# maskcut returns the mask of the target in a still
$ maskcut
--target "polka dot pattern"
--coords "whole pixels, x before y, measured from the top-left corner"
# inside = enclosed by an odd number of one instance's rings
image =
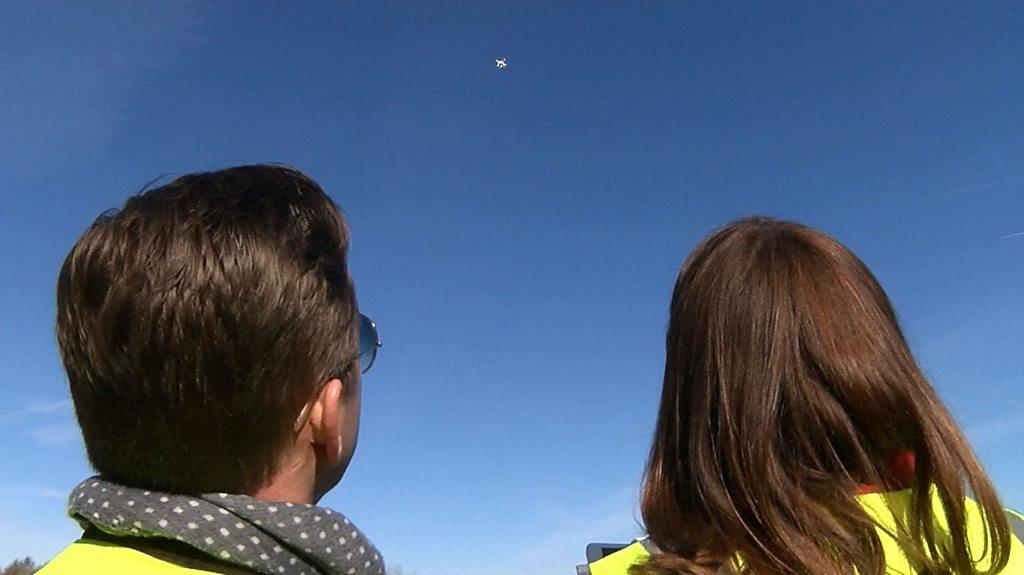
[[[94,478],[80,484],[69,497],[69,514],[84,525],[91,525],[112,535],[178,539],[210,556],[245,567],[261,574],[328,575],[384,575],[384,565],[379,553],[368,539],[344,516],[329,509],[306,504],[265,502],[247,496],[222,493],[197,496],[167,494],[140,490]]]

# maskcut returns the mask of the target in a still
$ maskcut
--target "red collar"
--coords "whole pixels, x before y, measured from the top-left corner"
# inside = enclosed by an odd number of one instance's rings
[[[885,457],[886,474],[883,485],[871,484],[863,484],[857,487],[857,495],[861,495],[901,490],[909,487],[913,484],[915,472],[915,453],[908,451],[892,451]]]

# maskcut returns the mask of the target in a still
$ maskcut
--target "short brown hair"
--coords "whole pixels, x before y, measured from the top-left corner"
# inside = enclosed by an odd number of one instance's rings
[[[127,200],[122,209],[103,214],[83,234],[64,261],[57,285],[57,337],[89,458],[96,471],[116,482],[174,492],[252,492],[268,478],[293,430],[294,419],[321,383],[334,376],[358,377],[352,364],[358,347],[356,299],[347,268],[348,228],[336,205],[313,180],[293,168],[255,165],[187,175]]]
[[[854,497],[861,484],[888,489],[911,488],[912,506],[897,534],[904,553],[923,566],[922,572],[972,574],[986,569],[974,560],[986,551],[990,572],[999,572],[1008,560],[1012,538],[995,491],[962,433],[913,359],[888,297],[864,263],[840,243],[812,227],[767,218],[735,221],[710,235],[690,255],[679,274],[671,304],[661,405],[642,496],[642,516],[652,540],[664,551],[630,572],[647,575],[717,572],[738,555],[744,563],[743,573],[884,574],[886,570],[881,542],[874,523]],[[983,510],[987,549],[970,549],[966,533],[968,489]],[[896,477],[887,459],[892,452],[916,458],[914,477],[908,480]],[[941,498],[943,511],[932,509],[931,490]],[[948,538],[936,528],[947,524]]]

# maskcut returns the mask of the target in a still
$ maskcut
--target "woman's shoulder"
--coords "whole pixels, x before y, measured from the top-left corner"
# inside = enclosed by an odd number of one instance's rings
[[[618,550],[592,562],[577,567],[577,575],[627,575],[630,566],[644,562],[656,549],[648,538],[641,538]]]
[[[897,491],[867,494],[858,496],[858,500],[867,513],[876,524],[890,570],[897,573],[917,573],[893,536],[903,519],[909,516],[915,496],[911,489]],[[982,569],[988,568],[990,558],[986,555],[991,547],[988,536],[983,508],[971,498],[965,498],[964,512],[966,517],[967,537],[971,550],[977,554],[975,558]],[[1012,535],[1009,561],[1002,573],[1024,573],[1024,518],[1014,510],[1006,509],[1004,511]],[[933,489],[931,495],[933,528],[939,537],[948,536],[949,530],[942,501],[937,491]]]
[[[919,572],[911,566],[896,540],[891,535],[897,528],[897,517],[905,517],[914,496],[910,490],[866,494],[858,496],[858,500],[872,519],[878,525],[889,573],[900,574],[915,574]],[[577,567],[577,575],[628,575],[630,566],[646,561],[658,548],[647,538],[637,541],[596,561]],[[1013,538],[1009,562],[1001,573],[1007,574],[1024,573],[1024,515],[1013,510],[1005,510]],[[986,549],[983,517],[981,507],[971,499],[967,499],[968,531],[972,549],[982,550]],[[939,523],[936,527],[945,530],[944,516],[941,512],[941,502],[933,493],[933,505],[938,505],[936,516]],[[984,567],[987,561],[982,557],[980,561]]]

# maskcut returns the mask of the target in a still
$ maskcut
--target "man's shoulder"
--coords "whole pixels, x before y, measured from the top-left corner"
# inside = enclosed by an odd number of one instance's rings
[[[85,539],[81,539],[68,546],[42,568],[37,575],[180,575],[215,575],[215,572],[184,567],[132,548],[107,542]]]

